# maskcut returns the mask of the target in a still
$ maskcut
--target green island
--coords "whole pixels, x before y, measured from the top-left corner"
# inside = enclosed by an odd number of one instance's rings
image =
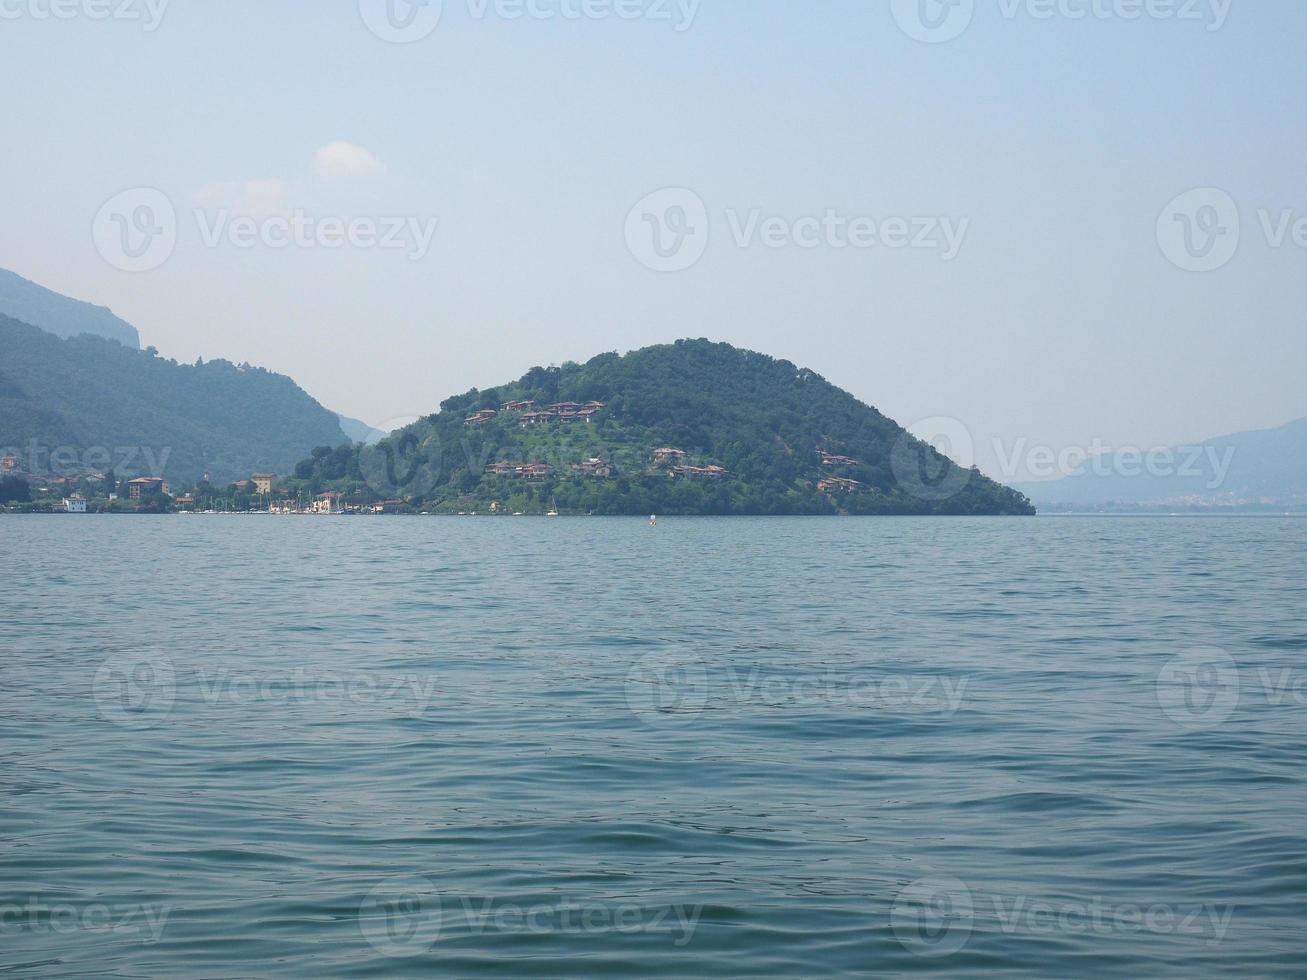
[[[730,515],[1030,515],[1035,511],[1026,497],[969,469],[963,470],[884,416],[813,372],[783,360],[707,340],[683,340],[626,354],[604,353],[583,364],[533,368],[515,382],[448,398],[435,413],[371,446],[319,447],[279,485],[286,496],[364,510],[457,514]]]

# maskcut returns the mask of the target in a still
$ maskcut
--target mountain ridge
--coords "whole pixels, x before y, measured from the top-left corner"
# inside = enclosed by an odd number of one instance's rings
[[[1173,446],[1142,453],[1106,453],[1074,474],[1054,480],[1015,485],[1043,507],[1164,507],[1231,508],[1296,507],[1307,506],[1307,416],[1272,428],[1233,433],[1187,445]]]
[[[0,455],[12,455],[26,472],[118,469],[118,476],[165,476],[175,483],[195,482],[207,471],[216,482],[246,478],[256,471],[281,472],[290,468],[314,444],[346,441],[335,414],[318,404],[291,379],[260,368],[219,360],[185,365],[90,334],[63,339],[36,326],[0,314]],[[132,462],[122,462],[127,451],[132,450]]]
[[[64,339],[87,334],[115,341],[131,349],[140,349],[139,333],[135,327],[113,314],[108,308],[72,298],[31,281],[9,270],[0,268],[0,314],[35,326]]]

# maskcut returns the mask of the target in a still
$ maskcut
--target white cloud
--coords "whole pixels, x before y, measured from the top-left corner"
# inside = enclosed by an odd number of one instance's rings
[[[224,209],[243,215],[262,217],[289,213],[290,200],[294,192],[294,185],[278,178],[267,178],[239,181],[212,181],[204,185],[196,194],[196,201],[204,207]]]
[[[337,141],[321,147],[315,154],[313,162],[313,174],[320,184],[329,185],[357,179],[381,178],[388,174],[387,166],[367,149],[344,141]]]

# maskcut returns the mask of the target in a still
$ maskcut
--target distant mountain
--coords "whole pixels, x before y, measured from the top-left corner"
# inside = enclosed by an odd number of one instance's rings
[[[288,488],[308,493],[336,489],[358,504],[388,498],[421,510],[541,513],[554,506],[566,513],[627,514],[1033,514],[1027,499],[970,469],[961,469],[878,412],[809,370],[760,354],[704,340],[684,340],[627,354],[601,354],[586,363],[534,368],[516,382],[447,399],[439,412],[387,437],[374,447],[318,451],[298,465]]]
[[[374,428],[364,422],[341,415],[337,416],[344,434],[353,442],[373,445],[385,438],[388,433]]]
[[[63,339],[25,323],[0,315],[0,453],[12,453],[28,473],[116,468],[118,475],[162,475],[183,486],[209,472],[214,482],[223,483],[259,472],[286,472],[311,448],[322,445],[335,446],[347,441],[335,414],[319,405],[290,379],[261,369],[219,360],[187,366],[92,335]]]
[[[8,270],[0,269],[0,314],[37,326],[59,337],[66,338],[88,334],[112,340],[132,349],[139,349],[139,336],[136,328],[114,315],[109,309],[67,297],[28,280]]]
[[[1179,446],[1150,453],[1112,454],[1098,458],[1075,474],[1059,480],[1019,485],[1037,505],[1056,508],[1081,507],[1237,508],[1248,509],[1307,507],[1307,417],[1274,429],[1239,433],[1188,446]]]

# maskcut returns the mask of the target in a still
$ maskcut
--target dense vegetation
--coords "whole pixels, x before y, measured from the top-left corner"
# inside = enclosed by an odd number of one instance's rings
[[[554,503],[563,512],[606,514],[1031,514],[1027,498],[972,471],[961,470],[884,416],[810,371],[768,356],[696,339],[626,354],[604,353],[583,364],[533,369],[515,383],[448,398],[437,413],[369,448],[323,446],[298,465],[286,488],[300,493],[336,489],[358,503],[385,497],[404,499],[413,508],[437,512],[483,510],[539,513]],[[523,427],[519,414],[502,412],[483,425],[468,426],[464,420],[474,412],[529,398],[539,406],[560,402],[604,402],[590,424],[555,422]],[[673,477],[669,468],[652,465],[651,451],[662,446],[684,450],[695,466],[723,466],[729,473],[721,478]],[[556,472],[537,478],[490,474],[487,464],[547,462]],[[610,479],[576,474],[571,466],[593,456],[613,464]],[[859,481],[856,492],[819,491],[818,481],[833,476]],[[822,451],[857,460],[838,467],[822,466]]]
[[[134,349],[139,348],[139,334],[133,326],[114,315],[109,309],[69,298],[30,281],[8,270],[0,269],[0,314],[27,323],[36,325],[60,337],[72,337],[87,334],[104,337]]]
[[[216,484],[247,477],[255,471],[287,472],[312,445],[345,441],[337,419],[286,377],[261,369],[221,360],[185,365],[158,357],[154,349],[139,352],[103,338],[85,335],[66,339],[0,315],[0,453],[13,452],[28,471],[116,470],[119,476],[159,475],[178,485],[192,484],[208,471]]]

